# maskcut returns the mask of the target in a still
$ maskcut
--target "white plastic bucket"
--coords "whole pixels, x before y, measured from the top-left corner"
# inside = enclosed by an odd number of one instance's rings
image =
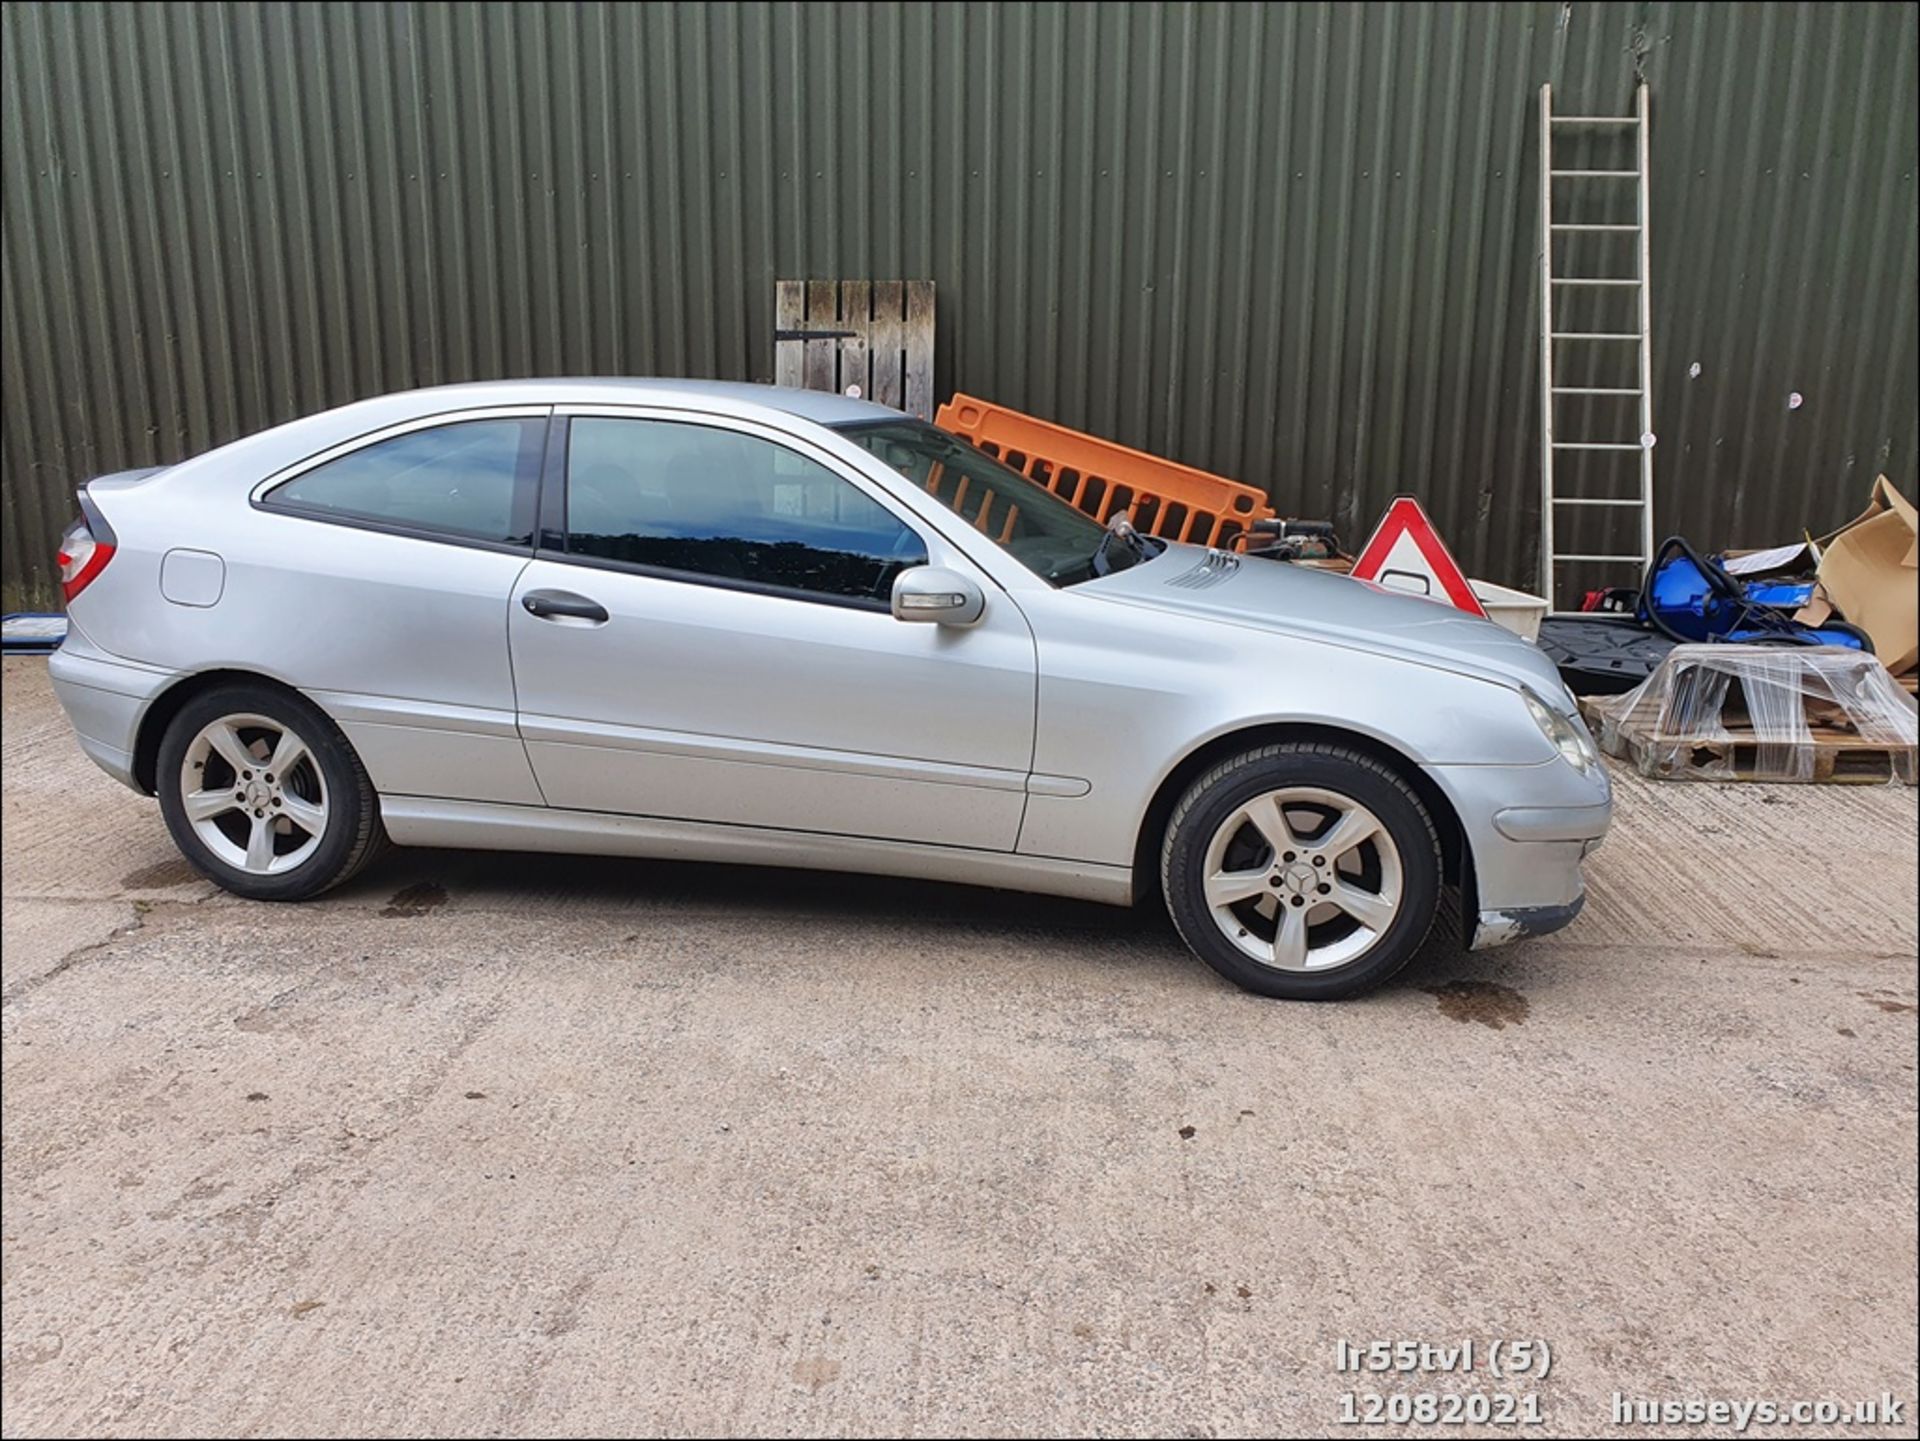
[[[1541,622],[1548,610],[1548,602],[1545,598],[1473,578],[1468,584],[1491,620],[1528,641],[1537,641]]]

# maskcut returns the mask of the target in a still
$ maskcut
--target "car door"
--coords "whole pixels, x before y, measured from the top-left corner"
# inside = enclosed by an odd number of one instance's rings
[[[973,569],[951,543],[905,518],[872,482],[805,438],[750,421],[676,411],[558,412],[545,482],[562,508],[545,501],[540,549],[516,585],[508,626],[521,733],[548,806],[1003,850],[1016,843],[1033,745],[1036,664],[1032,636],[1019,610],[982,575],[990,599],[984,618],[967,629],[895,620],[887,602],[894,575],[929,560]]]

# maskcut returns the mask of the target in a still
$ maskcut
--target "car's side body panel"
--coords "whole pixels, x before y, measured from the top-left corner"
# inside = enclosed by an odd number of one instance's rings
[[[337,722],[355,748],[378,792],[538,805],[544,803],[512,709],[447,703],[419,698],[307,688],[307,694]]]
[[[113,498],[113,517],[121,537],[169,537],[169,543],[124,546],[75,609],[90,640],[108,656],[179,675],[216,670],[258,673],[306,691],[342,725],[378,790],[538,804],[542,800],[515,725],[515,701],[505,642],[506,603],[527,555],[360,528],[249,506],[242,495],[183,512],[168,485],[140,487]],[[216,604],[188,605],[168,601],[161,592],[161,559],[177,538],[224,561],[224,580]]]
[[[308,692],[342,724],[379,790],[532,803],[541,799],[515,725],[515,700],[504,639],[507,600],[526,561],[525,556],[352,528],[256,510],[252,535],[231,545],[226,596],[204,621],[205,644],[186,633],[192,622],[175,622],[187,655],[219,654],[224,665],[269,673]],[[275,559],[292,553],[303,557],[301,570],[291,572]]]
[[[1432,603],[1373,593],[1356,583],[1259,560],[1202,566],[1203,552],[1177,546],[1145,565],[1068,590],[1021,596],[1039,648],[1041,677],[1035,768],[1084,776],[1092,786],[1083,797],[1031,796],[1019,848],[1027,853],[1114,865],[1131,857],[1154,798],[1185,758],[1226,737],[1285,725],[1349,733],[1420,766],[1459,818],[1481,907],[1489,909],[1565,904],[1580,894],[1583,842],[1606,831],[1612,802],[1604,772],[1580,774],[1561,761],[1518,701],[1516,683],[1552,694],[1560,688],[1549,663],[1511,638]],[[1502,832],[1494,815],[1510,805],[1534,809],[1523,836]],[[1238,615],[1212,600],[1231,585],[1247,596]],[[1384,613],[1370,634],[1353,621],[1372,608]],[[1198,604],[1182,581],[1198,573],[1205,582]],[[1476,666],[1475,645],[1489,654]]]
[[[976,625],[962,630],[896,621],[878,600],[855,604],[584,557],[542,548],[520,578],[507,624],[523,737],[547,803],[563,809],[625,813],[1010,851],[1018,834],[1033,749],[1035,661],[1031,634],[1018,608],[1002,600]],[[894,516],[933,563],[960,566],[991,590],[998,588],[951,542],[902,506],[893,491],[815,439],[811,427],[719,415],[699,418],[701,429],[769,443],[816,466]],[[582,405],[562,407],[555,422],[665,422],[684,430],[691,418],[684,409]],[[590,601],[606,611],[606,621],[532,614],[523,598],[548,590]],[[550,465],[546,486],[567,483]]]
[[[1092,789],[1082,798],[1033,798],[1021,839],[1022,851],[1114,864],[1130,854],[1152,797],[1181,760],[1222,736],[1273,724],[1327,726],[1362,736],[1431,769],[1465,757],[1501,755],[1522,766],[1555,761],[1553,752],[1507,687],[1451,672],[1421,668],[1362,650],[1274,632],[1206,625],[1160,610],[1099,601],[1097,584],[1024,602],[1039,645],[1041,674],[1037,769],[1085,776]],[[1604,782],[1589,786],[1589,803],[1605,800]]]
[[[611,615],[603,625],[536,618],[516,603],[508,621],[524,738],[548,803],[564,809],[621,812],[1010,850],[1018,831],[1032,752],[1034,673],[1033,642],[1017,609],[1002,603],[982,625],[960,632],[896,622],[890,614],[538,559],[527,567],[516,592],[562,588],[599,602]]]

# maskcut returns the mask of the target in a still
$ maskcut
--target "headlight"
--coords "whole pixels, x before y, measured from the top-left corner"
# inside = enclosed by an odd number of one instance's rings
[[[1584,726],[1576,718],[1552,709],[1532,691],[1523,687],[1521,693],[1530,714],[1544,736],[1567,762],[1584,775],[1600,765],[1600,757]]]

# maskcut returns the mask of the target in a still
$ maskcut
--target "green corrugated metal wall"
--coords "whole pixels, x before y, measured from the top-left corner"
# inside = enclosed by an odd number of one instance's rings
[[[1550,78],[1565,110],[1626,112],[1637,70],[1652,82],[1659,523],[1712,543],[1774,542],[1855,514],[1877,469],[1913,491],[1916,468],[1916,9],[1908,4],[1571,4],[1523,5],[6,5],[4,13],[4,311],[0,318],[8,593],[40,587],[76,482],[104,470],[173,460],[264,425],[376,391],[471,377],[570,373],[771,376],[773,283],[779,277],[933,278],[939,286],[938,393],[961,388],[1266,486],[1287,512],[1332,516],[1355,539],[1394,491],[1418,492],[1475,574],[1526,583],[1537,542],[1536,87]]]

